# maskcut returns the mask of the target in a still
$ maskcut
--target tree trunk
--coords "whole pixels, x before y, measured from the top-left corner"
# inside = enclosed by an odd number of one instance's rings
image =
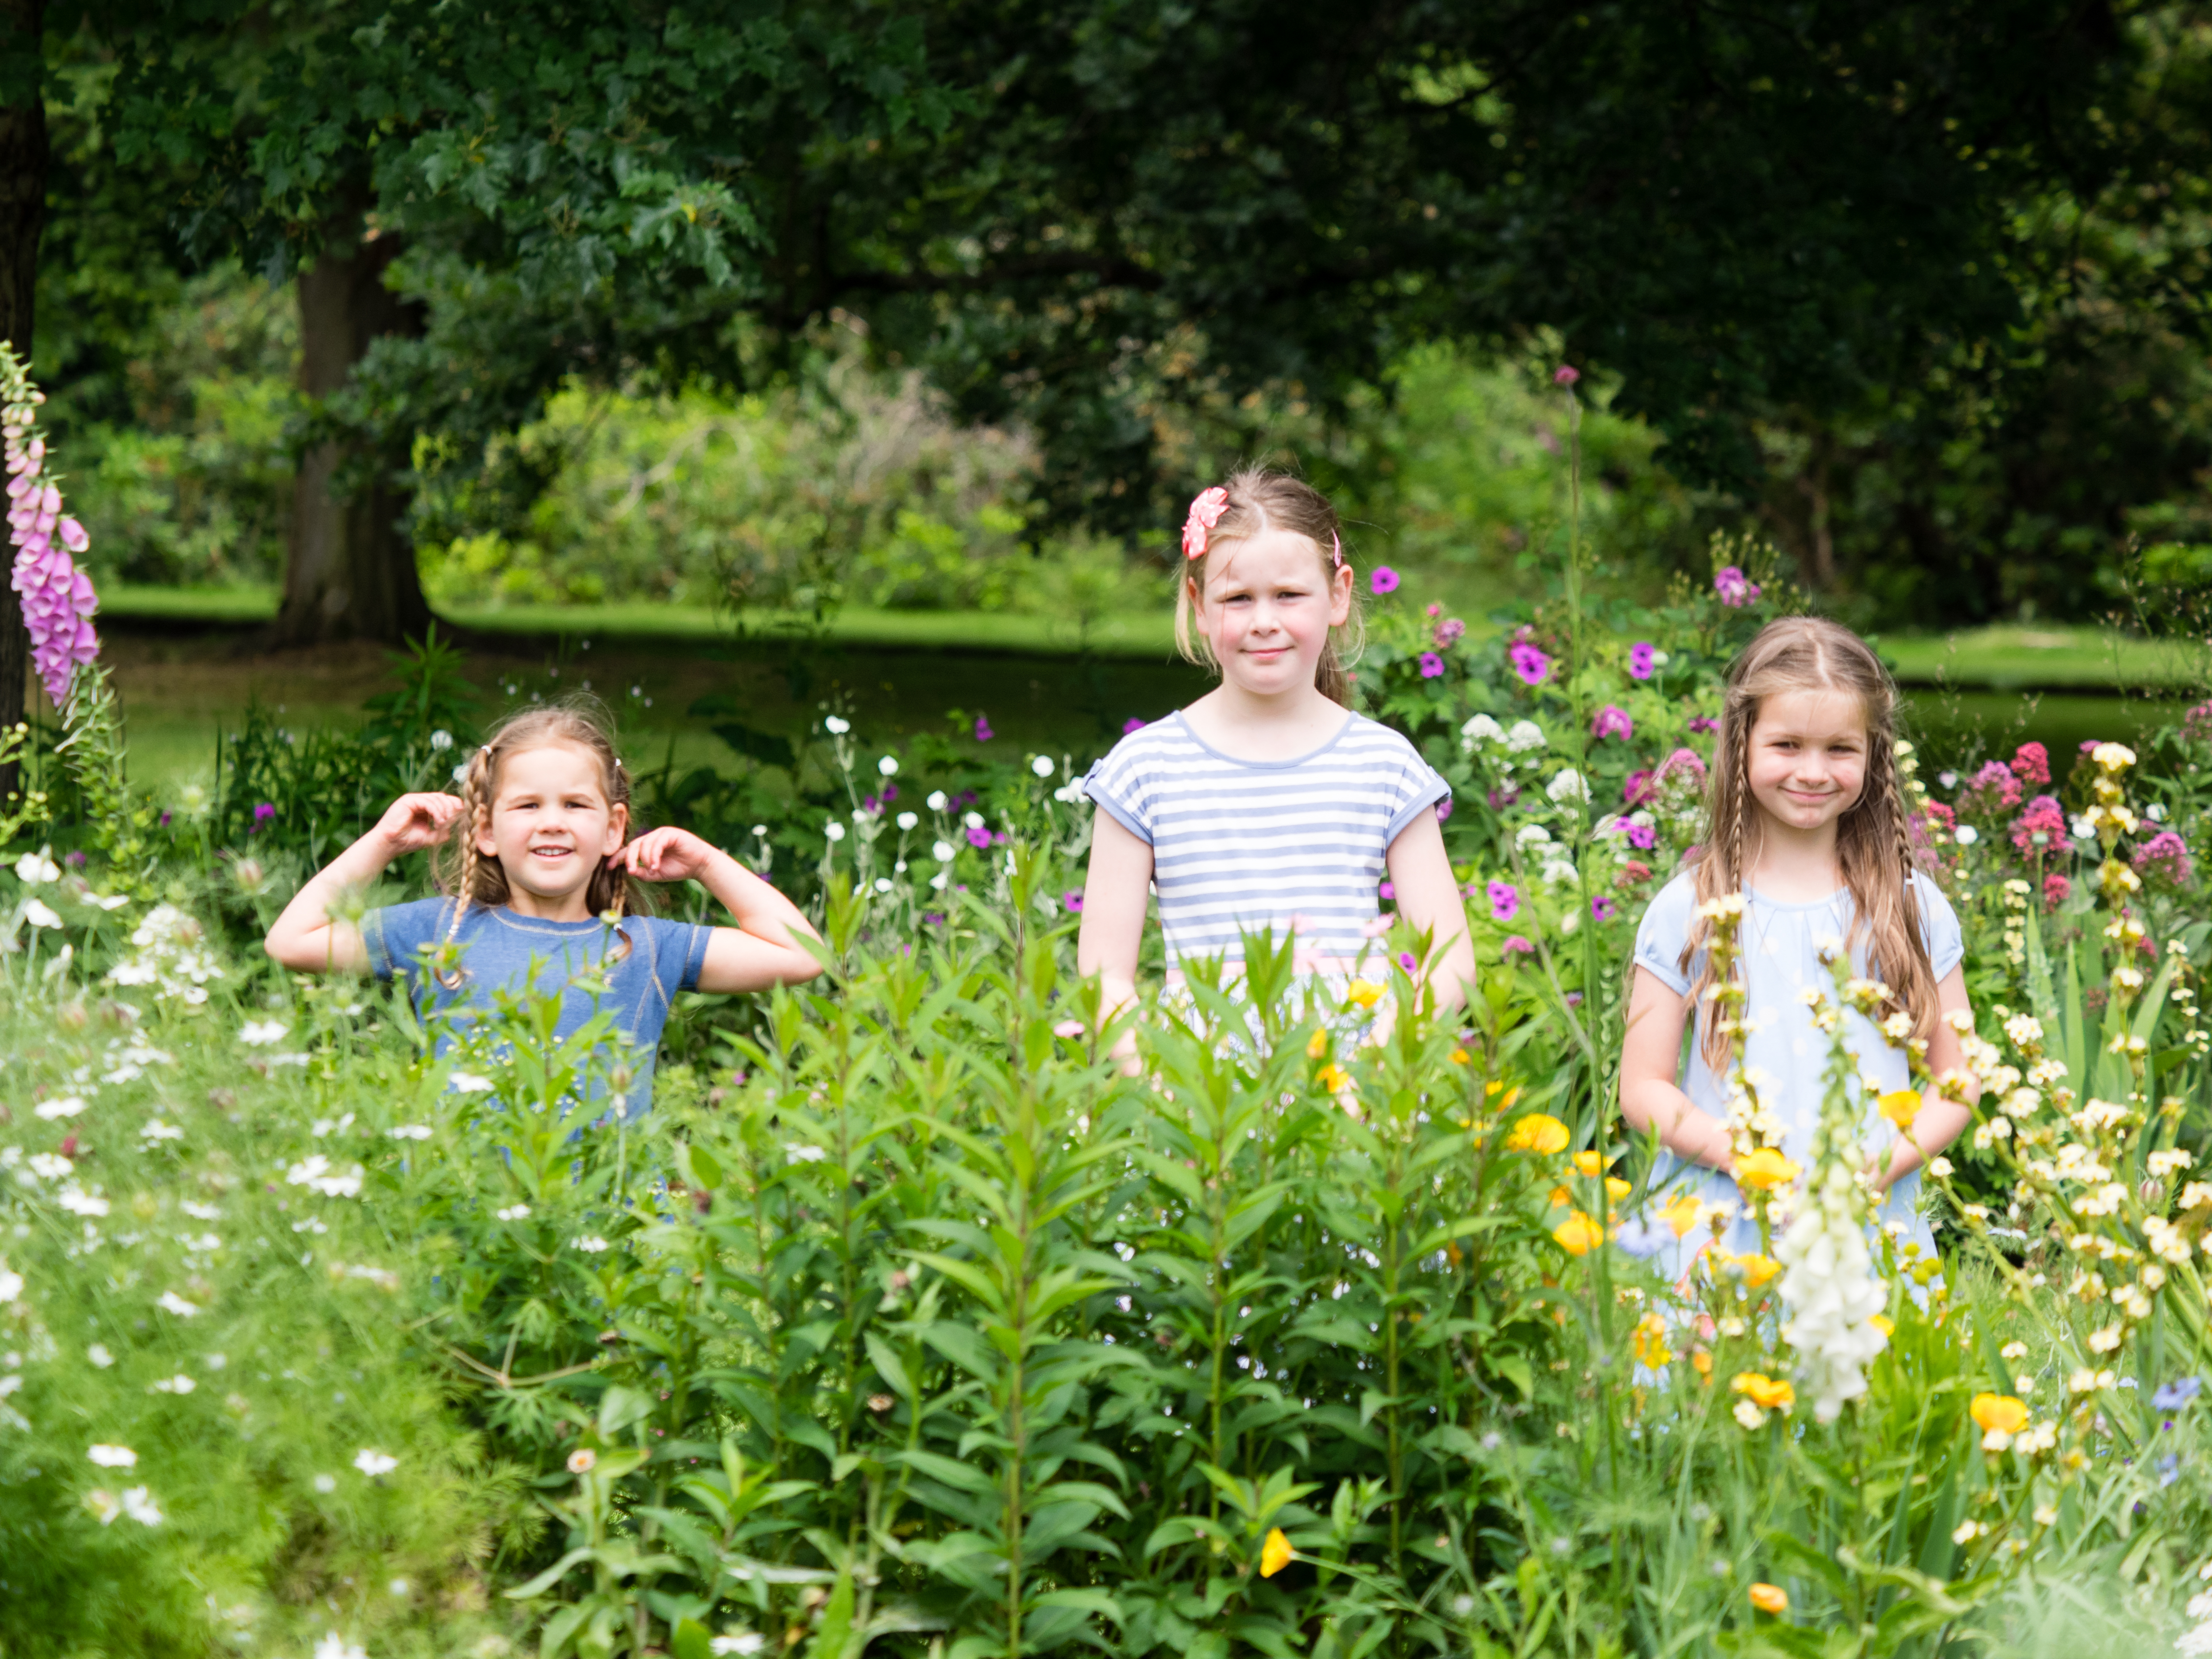
[[[318,445],[303,456],[291,504],[283,597],[274,630],[279,644],[301,645],[358,638],[397,644],[408,634],[421,635],[431,619],[410,544],[398,523],[407,506],[406,493],[390,481],[393,458],[370,455],[358,445],[334,440]],[[376,337],[419,331],[419,313],[384,286],[385,271],[398,252],[398,238],[389,236],[335,245],[298,279],[304,392],[317,400],[336,393]],[[332,488],[348,462],[374,464],[373,479],[343,498]]]
[[[0,109],[0,337],[11,342],[21,357],[30,359],[39,250],[45,222],[49,147],[40,76],[33,72],[27,100]],[[0,727],[11,727],[25,718],[29,654],[19,597],[11,586],[0,583]],[[7,48],[12,55],[41,53],[45,0],[0,0],[0,16],[10,32]],[[15,793],[21,787],[16,766],[0,767],[0,800]]]

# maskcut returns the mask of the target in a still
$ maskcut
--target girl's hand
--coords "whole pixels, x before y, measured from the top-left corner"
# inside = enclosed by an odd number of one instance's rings
[[[419,793],[404,795],[394,802],[379,821],[374,832],[391,857],[394,858],[444,842],[464,809],[462,801],[446,793]]]
[[[705,873],[717,855],[717,849],[692,833],[676,827],[664,827],[649,831],[611,854],[609,863],[643,879],[658,883],[696,878]]]

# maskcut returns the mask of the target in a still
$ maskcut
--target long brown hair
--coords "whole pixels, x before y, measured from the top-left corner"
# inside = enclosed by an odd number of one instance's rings
[[[1910,875],[1915,867],[1895,754],[1895,687],[1868,645],[1848,629],[1826,619],[1798,616],[1771,622],[1729,665],[1713,764],[1709,773],[1704,855],[1694,868],[1697,904],[1741,890],[1758,849],[1759,818],[1748,781],[1749,737],[1764,700],[1778,694],[1818,690],[1856,697],[1864,718],[1867,753],[1862,793],[1838,821],[1837,863],[1854,906],[1849,944],[1866,940],[1868,970],[1892,988],[1891,1006],[1910,1012],[1917,1037],[1931,1034],[1937,1015],[1936,988]],[[1717,977],[1709,957],[1691,990],[1692,1006],[1706,1010],[1701,1050],[1710,1066],[1718,1068],[1729,1049],[1704,994]],[[1684,972],[1710,933],[1710,922],[1694,915],[1680,963]]]
[[[601,786],[611,807],[631,807],[630,777],[617,753],[605,706],[587,695],[577,694],[552,705],[534,708],[507,717],[467,762],[459,782],[464,809],[459,831],[434,854],[434,875],[455,900],[447,941],[456,937],[465,907],[472,902],[489,908],[502,905],[509,899],[509,884],[501,864],[479,854],[477,836],[488,830],[501,764],[513,756],[562,743],[589,753],[599,763]],[[648,914],[652,907],[649,890],[632,887],[626,869],[599,860],[586,890],[586,904],[594,915],[613,914],[617,923],[628,913]],[[633,810],[627,826],[633,840],[641,828]],[[625,955],[629,943],[626,933],[621,936]]]
[[[1328,498],[1293,476],[1267,469],[1249,467],[1234,473],[1224,484],[1228,503],[1209,533],[1205,554],[1187,560],[1176,591],[1175,628],[1178,650],[1186,660],[1219,672],[1204,638],[1194,629],[1194,590],[1202,597],[1209,559],[1226,544],[1278,529],[1304,536],[1314,543],[1325,577],[1334,575],[1333,550],[1341,549],[1341,525]],[[1347,666],[1357,661],[1364,640],[1364,625],[1355,585],[1346,623],[1331,629],[1316,667],[1316,686],[1326,696],[1347,708],[1352,704]],[[1348,643],[1340,650],[1339,634],[1348,635]]]

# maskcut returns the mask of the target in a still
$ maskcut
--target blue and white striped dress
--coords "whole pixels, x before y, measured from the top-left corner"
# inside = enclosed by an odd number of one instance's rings
[[[1267,762],[1237,759],[1208,746],[1179,713],[1129,734],[1086,775],[1082,787],[1097,806],[1153,848],[1155,887],[1172,982],[1183,958],[1215,956],[1242,961],[1242,932],[1297,933],[1299,970],[1332,975],[1351,973],[1370,943],[1364,929],[1378,915],[1377,895],[1390,845],[1417,817],[1449,797],[1449,787],[1402,735],[1354,712],[1322,747],[1292,760]]]

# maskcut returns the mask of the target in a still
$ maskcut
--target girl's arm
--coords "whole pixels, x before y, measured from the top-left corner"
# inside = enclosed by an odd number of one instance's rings
[[[1620,1090],[1622,1116],[1640,1134],[1656,1127],[1662,1144],[1678,1156],[1725,1172],[1733,1170],[1733,1143],[1724,1123],[1693,1105],[1677,1081],[1689,1000],[1640,965],[1635,969],[1621,1058]]]
[[[1103,809],[1094,814],[1091,856],[1087,873],[1077,950],[1079,973],[1099,975],[1102,986],[1101,1030],[1135,1000],[1135,976],[1147,911],[1149,886],[1153,872],[1153,848]],[[1138,1068],[1134,1030],[1126,1029],[1114,1048],[1125,1070],[1133,1075]]]
[[[819,941],[819,934],[804,915],[785,896],[726,854],[689,831],[667,826],[647,832],[611,855],[611,862],[649,882],[696,879],[725,907],[738,925],[713,927],[697,983],[699,990],[717,993],[745,993],[811,979],[822,971],[821,963],[798,940],[802,937]]]
[[[301,972],[363,971],[370,966],[366,946],[356,926],[330,914],[343,893],[368,886],[397,857],[443,842],[464,809],[459,799],[442,793],[410,793],[392,803],[378,823],[305,884],[273,924],[264,940],[264,951],[285,968]]]
[[[1431,933],[1432,951],[1425,970],[1439,1009],[1462,1007],[1477,972],[1474,948],[1468,929],[1465,908],[1446,853],[1440,826],[1433,813],[1424,811],[1401,831],[1388,849],[1387,862],[1400,915],[1416,929]]]
[[[1923,1106],[1912,1123],[1910,1136],[1899,1134],[1891,1146],[1886,1169],[1875,1184],[1885,1194],[1892,1185],[1954,1143],[1972,1118],[1972,1106],[1943,1099],[1932,1085],[1923,1092]],[[1955,1068],[1966,1079],[1969,1102],[1979,1100],[1980,1083],[1966,1067],[1960,1037],[1943,1018],[1956,1011],[1972,1011],[1960,967],[1954,967],[1938,985],[1939,1018],[1929,1041],[1928,1060],[1930,1077],[1938,1079]]]

